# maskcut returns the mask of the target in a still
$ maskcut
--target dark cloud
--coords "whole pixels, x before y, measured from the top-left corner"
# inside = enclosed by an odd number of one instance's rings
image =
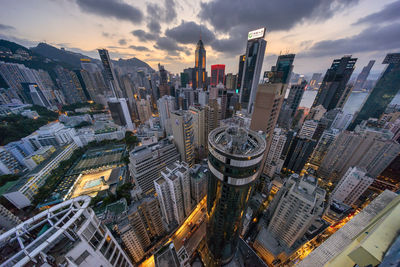
[[[300,22],[307,20],[324,20],[333,16],[336,11],[341,11],[346,8],[351,4],[359,2],[356,0],[306,0],[300,1],[264,0],[249,0],[245,1],[239,0],[232,0],[228,1],[222,0],[213,0],[213,1],[201,3],[201,10],[199,14],[200,19],[207,21],[219,32],[229,32],[231,35],[234,34],[231,30],[237,26],[245,25],[248,30],[256,29],[265,26],[268,31],[286,30],[291,28]]]
[[[304,52],[299,54],[301,56],[314,56],[314,57],[330,55],[339,55],[355,53],[382,51],[398,50],[400,47],[400,23],[392,23],[394,24],[383,26],[372,26],[364,30],[358,34],[350,37],[333,40],[325,40],[316,43]]]
[[[111,36],[110,35],[110,34],[106,32],[102,32],[102,36],[107,37]]]
[[[146,8],[147,14],[146,18],[147,22],[147,26],[149,30],[153,32],[160,33],[161,31],[161,23],[167,23],[167,24],[172,22],[176,19],[177,15],[176,10],[176,5],[174,1],[175,0],[165,0],[164,2],[164,6],[160,6],[159,4],[151,3],[147,3]]]
[[[182,21],[181,24],[173,28],[165,30],[165,35],[175,40],[180,43],[185,44],[196,44],[199,39],[201,33],[201,37],[204,43],[208,44],[215,40],[215,34],[204,26],[201,26],[196,23],[192,21],[188,22]]]
[[[147,25],[148,28],[151,32],[159,34],[161,33],[161,26],[159,22],[155,20],[152,20],[148,22]]]
[[[151,51],[146,47],[142,46],[138,46],[132,45],[128,47],[130,48],[137,51]]]
[[[355,24],[377,24],[385,22],[392,22],[400,19],[400,1],[396,1],[387,5],[381,10],[359,19]]]
[[[121,45],[126,45],[127,43],[126,39],[121,39],[117,42]]]
[[[9,30],[15,30],[15,27],[3,24],[0,24],[0,30],[8,31]]]
[[[142,30],[135,30],[131,32],[135,37],[139,38],[139,40],[145,42],[149,41],[153,41],[157,39],[158,38],[158,34],[148,33]]]
[[[159,37],[154,47],[155,48],[161,50],[167,51],[169,56],[178,56],[179,54],[179,52],[183,52],[188,53],[188,51],[185,47],[181,46],[178,45],[177,42],[170,38],[166,37]],[[189,53],[190,55],[190,50]]]
[[[143,14],[141,10],[131,5],[126,3],[121,0],[76,0],[76,2],[82,11],[106,17],[109,17],[120,20],[126,20],[131,22],[135,24],[141,23],[143,19]]]

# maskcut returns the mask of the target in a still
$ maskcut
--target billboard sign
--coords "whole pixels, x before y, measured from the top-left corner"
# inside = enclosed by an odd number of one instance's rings
[[[264,38],[265,34],[265,28],[261,28],[253,31],[250,31],[248,34],[248,40],[258,39],[260,38]]]

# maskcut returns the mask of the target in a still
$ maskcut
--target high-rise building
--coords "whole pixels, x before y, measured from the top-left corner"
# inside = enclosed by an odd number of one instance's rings
[[[318,182],[316,178],[309,176],[300,177],[296,174],[292,174],[282,187],[278,192],[270,206],[269,213],[271,214],[268,226],[260,231],[253,245],[255,249],[268,264],[272,265],[272,263],[278,261],[284,262],[289,255],[290,251],[297,249],[299,242],[306,233],[321,216],[324,210],[324,201],[326,192],[318,186]]]
[[[176,102],[174,97],[172,96],[164,96],[157,100],[157,106],[160,119],[161,126],[163,127],[167,134],[167,135],[171,135],[172,133],[172,128],[170,118],[170,113],[176,109]]]
[[[189,164],[190,168],[194,163],[194,136],[193,119],[192,114],[188,111],[179,110],[171,112],[171,119],[172,131],[174,138],[174,142],[181,156],[181,160]]]
[[[290,89],[286,104],[291,110],[291,114],[292,118],[294,116],[297,109],[298,108],[302,98],[304,92],[308,82],[304,81],[300,84],[293,84]]]
[[[300,131],[298,136],[301,138],[308,139],[313,139],[314,134],[318,126],[318,121],[314,120],[305,120]]]
[[[353,91],[359,91],[363,89],[366,81],[369,75],[370,71],[373,66],[375,62],[375,60],[370,60],[368,64],[364,67],[359,75],[358,75],[354,85]]]
[[[193,130],[194,136],[193,140],[194,146],[198,149],[202,148],[201,147],[205,149],[207,146],[207,132],[206,117],[208,109],[208,108],[201,107],[200,105],[195,105],[197,106],[191,106],[189,109],[192,115],[193,119]]]
[[[149,194],[154,193],[154,185],[153,181],[160,177],[162,169],[166,166],[178,160],[179,160],[180,156],[175,146],[172,142],[167,139],[164,139],[156,143],[146,146],[140,146],[131,151],[129,155],[130,159],[129,165],[130,173],[134,183],[139,186],[144,194]]]
[[[237,79],[237,85],[236,87],[237,91],[236,90],[237,94],[241,88],[241,85],[243,76],[243,72],[245,60],[246,56],[244,55],[240,55],[239,58],[238,70]]]
[[[209,143],[209,156],[208,165],[210,174],[208,183],[207,206],[207,227],[206,242],[207,252],[204,261],[213,266],[218,266],[230,262],[236,252],[245,211],[247,207],[250,193],[251,193],[254,183],[257,180],[261,170],[260,165],[262,161],[266,146],[265,140],[255,132],[238,127],[219,127],[211,132],[208,139]]]
[[[357,58],[352,58],[350,54],[349,56],[344,56],[340,59],[335,59],[330,67],[327,71],[325,75],[316,97],[313,104],[313,108],[319,105],[323,105],[326,110],[330,110],[336,108],[342,108],[346,101],[349,94],[346,93],[346,87],[347,83],[351,76],[353,72]]]
[[[190,169],[187,163],[178,161],[166,166],[165,170],[161,171],[161,177],[154,182],[163,217],[168,224],[175,223],[179,225],[183,222],[186,217],[190,214],[191,208],[190,183]]]
[[[94,212],[89,206],[91,199],[89,196],[79,196],[51,207],[16,226],[0,236],[0,264],[3,266],[28,266],[41,265],[56,266],[60,265],[65,266],[133,266],[130,260],[113,235],[97,218]],[[24,233],[21,236],[20,229],[24,229]]]
[[[325,179],[329,179],[333,182],[337,182],[351,166],[363,167],[372,178],[376,178],[395,158],[400,151],[400,144],[390,139],[393,135],[386,130],[363,127],[364,128],[358,127],[355,132],[351,132],[345,131],[341,132],[329,148],[318,170],[318,174]]]
[[[7,208],[0,204],[0,232],[5,232],[9,230],[22,222],[22,221],[9,210]]]
[[[143,123],[147,122],[152,116],[151,107],[151,102],[150,95],[147,95],[146,99],[137,99],[136,102],[136,106],[139,120]]]
[[[339,110],[331,124],[331,128],[337,129],[341,131],[347,129],[351,122],[353,118],[353,114],[344,112],[345,111]]]
[[[214,65],[211,65],[211,80],[210,85],[212,86],[216,86],[220,83],[225,84],[225,65],[223,64],[218,64]]]
[[[273,132],[278,120],[280,111],[285,97],[288,78],[293,68],[292,64],[295,56],[293,53],[288,55],[282,55],[278,57],[276,65],[272,67],[268,75],[270,79],[264,83],[258,86],[257,95],[251,120],[250,129],[256,131],[263,131],[266,136],[266,152],[268,155],[270,145],[272,140]]]
[[[123,95],[118,82],[118,78],[115,73],[112,62],[109,55],[108,50],[104,49],[98,49],[99,54],[105,73],[106,80],[108,81],[112,92],[113,92],[113,96],[117,98],[121,98],[124,96]]]
[[[382,115],[389,104],[397,94],[400,89],[400,53],[390,53],[392,54],[387,54],[382,64],[388,64],[384,71],[382,73],[378,81],[375,86],[369,94],[366,100],[360,110],[356,115],[348,129],[351,130],[355,129],[356,125],[360,124],[362,120],[367,120],[370,118],[378,118]]]
[[[48,100],[44,94],[41,88],[35,83],[22,83],[23,91],[25,97],[28,101],[27,102],[32,104],[37,105],[44,107],[50,108],[51,106],[50,102]]]
[[[134,262],[140,262],[140,260],[144,257],[145,253],[145,249],[141,243],[141,241],[136,233],[133,225],[132,225],[127,217],[123,217],[125,218],[121,218],[117,225],[118,232],[124,245],[132,258],[133,258]]]
[[[324,131],[315,148],[310,158],[309,162],[313,165],[319,167],[327,152],[330,146],[334,141],[335,139],[339,134],[339,130],[335,129],[330,129]]]
[[[323,73],[313,73],[312,77],[311,77],[309,85],[311,89],[315,90],[319,90],[318,89],[320,85],[322,74]]]
[[[275,128],[274,131],[270,147],[265,161],[264,170],[263,172],[269,176],[269,177],[273,177],[274,173],[280,173],[281,170],[284,162],[284,159],[281,158],[283,149],[287,139],[286,134],[283,130],[279,128]]]
[[[165,95],[171,95],[170,90],[168,83],[168,73],[165,69],[163,65],[158,64],[160,78],[159,91],[159,97],[163,97]]]
[[[258,85],[257,95],[252,116],[251,121],[250,129],[256,131],[262,131],[266,133],[267,137],[271,138],[278,118],[280,109],[285,95],[283,88],[285,85],[281,83],[266,83]],[[268,147],[268,141],[267,144]]]
[[[195,52],[195,83],[194,88],[205,88],[207,84],[206,83],[207,79],[206,74],[206,51],[203,44],[202,40],[200,39],[197,44]]]
[[[233,75],[232,73],[228,73],[225,77],[225,84],[227,89],[230,90],[236,90],[237,82],[237,75]]]
[[[247,113],[251,113],[253,109],[254,101],[256,97],[257,89],[259,83],[260,77],[266,46],[266,41],[264,40],[265,32],[265,28],[262,28],[248,33],[248,38],[246,50],[245,59],[241,84],[240,91],[240,101],[242,108],[247,109]]]
[[[286,54],[282,55],[279,55],[277,59],[276,65],[271,67],[271,71],[267,71],[265,76],[268,80],[268,82],[273,83],[277,83],[288,84],[290,79],[293,68],[293,63],[295,56],[295,54]],[[300,84],[304,81],[302,80],[297,84]],[[286,92],[286,87],[284,89]]]
[[[199,203],[206,195],[207,193],[207,185],[209,172],[208,168],[206,164],[197,164],[192,168],[190,169],[191,183],[191,195],[192,199],[195,204]]]
[[[133,130],[134,128],[130,114],[126,99],[124,98],[109,98],[107,103],[113,120],[117,125],[124,126],[129,130]]]
[[[400,155],[398,155],[382,173],[375,180],[372,186],[373,187],[379,190],[383,191],[387,189],[393,191],[397,191],[400,187]]]
[[[283,167],[291,171],[295,172],[300,173],[307,162],[309,157],[313,151],[317,141],[311,139],[307,139],[301,138],[296,136],[291,143],[289,149],[288,154],[287,152],[285,163],[284,161]]]
[[[350,206],[352,206],[367,189],[371,185],[374,180],[373,178],[369,177],[364,168],[360,168],[356,166],[357,167],[350,167],[341,179],[336,187],[332,193],[332,199]]]
[[[72,72],[58,65],[57,65],[54,70],[56,74],[60,88],[68,103],[71,104],[82,102],[86,99],[83,98],[83,91],[79,93],[78,89],[73,81],[74,80],[73,76],[77,76]]]

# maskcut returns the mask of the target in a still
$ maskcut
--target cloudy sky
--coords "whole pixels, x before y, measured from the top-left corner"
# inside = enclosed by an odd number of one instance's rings
[[[144,1],[126,0],[0,0],[0,37],[18,42],[24,45],[31,46],[44,42],[70,50],[84,53],[97,58],[96,48],[108,48],[114,59],[136,57],[147,62],[154,68],[160,61],[169,71],[177,73],[184,68],[193,66],[195,45],[201,35],[207,51],[207,66],[208,72],[211,64],[226,64],[227,72],[237,73],[239,55],[245,52],[247,32],[265,26],[267,30],[267,48],[264,63],[264,70],[274,64],[279,53],[297,53],[294,72],[308,74],[315,72],[325,72],[334,58],[340,57],[345,54],[353,54],[358,60],[355,72],[360,72],[361,68],[371,59],[376,59],[377,63],[372,72],[376,75],[383,69],[382,60],[387,52],[400,52],[400,0],[270,0],[210,0],[204,1],[182,0],[148,0]]]

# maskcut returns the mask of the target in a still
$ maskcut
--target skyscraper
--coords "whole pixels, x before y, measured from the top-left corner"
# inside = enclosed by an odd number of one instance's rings
[[[306,85],[307,87],[307,83],[306,81],[302,81],[301,84],[293,84],[290,89],[286,104],[291,110],[291,114],[292,118],[294,116],[297,109],[298,108],[305,90]]]
[[[168,135],[172,135],[172,131],[170,119],[170,112],[175,110],[176,108],[175,109],[176,104],[175,99],[173,96],[164,96],[157,100],[157,106],[161,125]]]
[[[395,158],[400,151],[400,145],[396,142],[391,140],[392,134],[386,130],[363,127],[364,128],[358,127],[355,132],[344,131],[338,135],[336,139],[329,148],[318,170],[318,174],[325,179],[329,179],[333,182],[337,182],[351,166],[356,166],[363,167],[369,174],[372,178],[376,178]]]
[[[256,133],[243,128],[226,126],[215,129],[209,135],[209,159],[208,164],[210,172],[208,185],[207,204],[207,213],[208,219],[207,224],[206,245],[207,249],[206,258],[207,265],[216,266],[228,263],[233,257],[236,251],[244,215],[253,186],[260,173],[260,166],[266,146],[265,140]]]
[[[171,112],[171,119],[172,131],[174,138],[174,142],[177,147],[179,152],[181,156],[181,160],[189,164],[190,167],[192,167],[194,163],[194,140],[193,117],[189,111],[178,110]]]
[[[313,90],[317,90],[319,88],[320,80],[321,82],[322,73],[313,73],[313,74],[309,83],[310,88],[315,89]]]
[[[335,59],[332,64],[330,68],[327,70],[312,107],[315,107],[319,105],[323,105],[325,109],[330,110],[338,107],[339,108],[343,107],[347,97],[350,94],[346,94],[346,86],[349,79],[353,72],[357,58],[352,58],[351,55],[347,55],[339,59]]]
[[[105,72],[106,78],[106,79],[109,83],[111,89],[114,94],[115,97],[119,98],[123,97],[122,91],[121,90],[119,86],[118,80],[114,70],[112,62],[109,56],[108,50],[104,49],[98,49],[99,55]]]
[[[320,166],[322,161],[327,153],[328,149],[338,135],[339,134],[339,130],[335,129],[330,129],[325,131],[324,131],[321,137],[318,142],[318,143],[311,156],[309,162],[314,165],[318,167]]]
[[[163,65],[158,64],[160,78],[159,93],[159,97],[163,97],[165,95],[170,95],[170,92],[168,84],[168,74]]]
[[[177,161],[167,166],[161,173],[161,177],[154,182],[158,198],[160,203],[163,216],[168,224],[174,223],[180,224],[183,222],[185,217],[189,215],[191,210],[190,181],[190,175],[189,171],[190,169],[186,163]]]
[[[296,136],[291,143],[286,159],[284,163],[283,167],[286,168],[291,171],[299,173],[301,172],[309,157],[313,151],[314,148],[316,144],[315,140],[306,139],[302,138]]]
[[[202,40],[200,39],[197,44],[195,52],[195,88],[204,88],[206,85],[206,78],[207,80],[206,73],[206,51],[203,44]]]
[[[211,80],[210,85],[212,86],[216,86],[220,83],[224,84],[225,80],[225,65],[223,64],[217,64],[215,65],[211,65]]]
[[[281,170],[284,162],[284,159],[281,158],[282,152],[287,139],[286,134],[283,130],[279,128],[275,128],[274,131],[271,144],[269,148],[264,167],[264,171],[262,171],[270,177],[273,177],[274,173],[280,173]]]
[[[357,167],[350,167],[341,179],[336,187],[332,193],[332,199],[350,206],[354,204],[358,199],[367,189],[371,185],[374,180],[373,178],[369,177],[365,169]]]
[[[268,213],[269,222],[267,227],[263,227],[258,234],[253,246],[269,266],[277,266],[273,263],[279,262],[284,263],[291,254],[298,249],[301,244],[304,243],[304,237],[308,232],[317,230],[320,224],[319,219],[323,212],[324,208],[324,200],[326,192],[318,186],[318,182],[316,178],[309,176],[299,177],[299,174],[292,174],[285,182],[269,206]]]
[[[254,101],[256,97],[257,89],[260,78],[261,71],[266,47],[266,41],[264,40],[265,32],[265,28],[262,28],[248,33],[248,38],[246,52],[240,91],[240,101],[242,108],[247,109],[247,113],[251,113],[253,109]]]
[[[369,74],[371,69],[373,66],[375,62],[375,60],[370,60],[368,64],[363,68],[361,72],[357,77],[353,90],[356,91],[358,91],[364,89],[364,86]]]
[[[239,58],[238,70],[237,79],[237,84],[236,88],[238,91],[241,87],[242,80],[243,74],[244,64],[246,56],[244,55],[240,55]]]
[[[361,121],[366,120],[370,118],[379,118],[384,112],[388,105],[393,99],[400,90],[400,53],[391,53],[386,55],[383,64],[388,64],[384,71],[382,73],[378,81],[375,86],[369,94],[361,109],[357,114],[353,121],[350,125],[348,129],[353,130]]]
[[[126,126],[128,130],[133,130],[134,128],[131,118],[128,106],[125,98],[109,98],[107,103],[112,117],[114,122],[117,124],[122,126]]]
[[[129,160],[130,158],[129,167],[130,173],[136,186],[139,186],[144,194],[154,194],[154,185],[153,181],[160,177],[161,171],[167,165],[171,164],[176,161],[180,159],[179,154],[175,146],[172,142],[167,139],[163,139],[157,143],[152,144],[148,146],[139,146],[137,147],[129,153]]]

